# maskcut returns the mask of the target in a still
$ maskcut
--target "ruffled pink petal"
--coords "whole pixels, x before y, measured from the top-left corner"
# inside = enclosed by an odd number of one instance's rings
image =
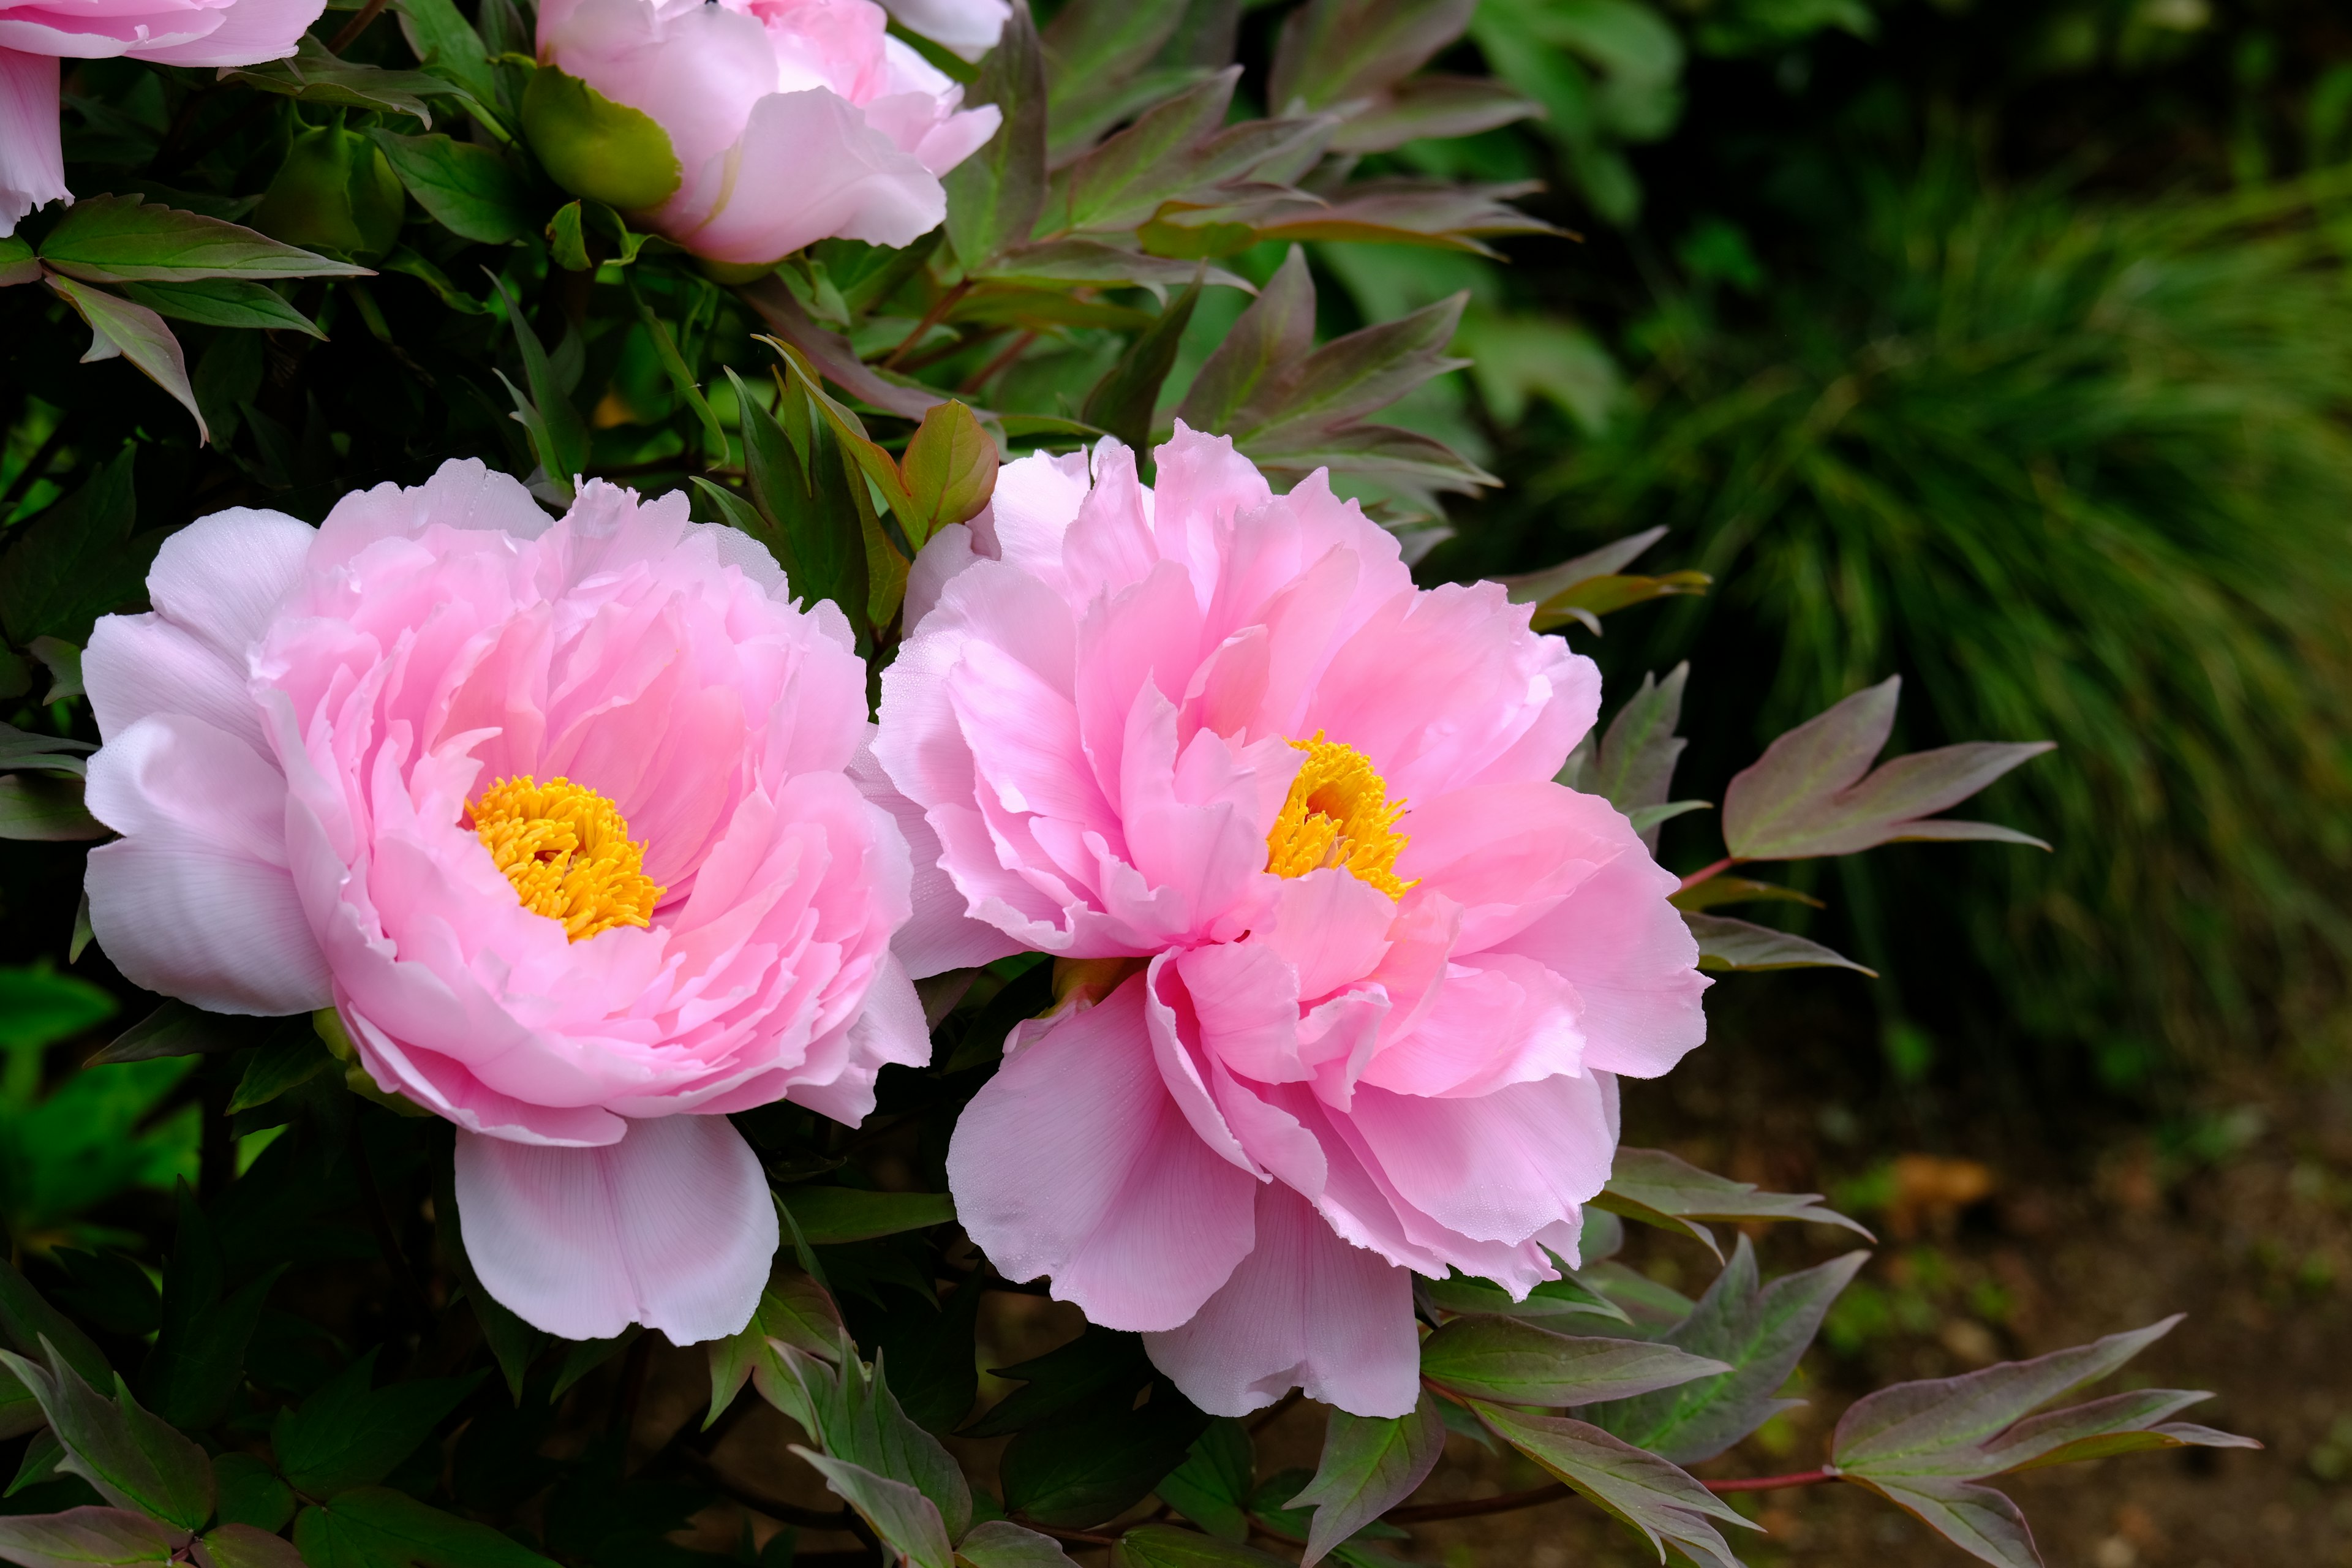
[[[1017,943],[994,926],[967,917],[965,899],[940,863],[942,851],[938,837],[918,805],[892,784],[871,749],[862,750],[850,765],[850,777],[869,800],[887,812],[908,847],[912,863],[910,919],[892,937],[892,950],[909,974],[919,979],[956,968],[977,966],[1021,951]]]
[[[0,47],[0,238],[13,235],[16,223],[37,206],[73,196],[64,179],[59,123],[60,68],[56,55]]]
[[[150,598],[154,610],[203,640],[243,675],[247,651],[259,641],[296,584],[320,532],[296,519],[272,511],[235,509],[204,517],[166,538],[147,577]]]
[[[682,1346],[741,1331],[755,1309],[780,1238],[775,1210],[759,1159],[722,1117],[682,1115],[631,1123],[626,1136],[606,1148],[566,1149],[534,1146],[460,1131],[457,1143],[456,1190],[467,1258],[490,1295],[533,1326],[568,1340],[610,1339],[634,1322],[654,1328]]]
[[[1679,912],[1665,901],[1678,881],[1643,853],[1626,853],[1601,868],[1560,904],[1497,950],[1526,955],[1557,972],[1574,986],[1582,1005],[1578,1020],[1585,1037],[1584,1062],[1592,1068],[1640,1078],[1658,1077],[1705,1039],[1706,1024],[1701,998],[1711,981],[1696,970],[1697,947]]]
[[[947,581],[982,558],[974,551],[972,531],[964,523],[943,526],[922,548],[909,569],[902,614],[905,627],[911,632],[935,606]]]
[[[740,138],[730,149],[687,170],[685,184],[657,215],[661,227],[690,250],[715,260],[752,264],[773,261],[818,239],[835,236],[893,247],[908,245],[944,219],[945,195],[938,175],[867,124],[862,110],[828,89],[814,89],[767,95],[755,104]]]
[[[664,130],[683,169],[691,170],[734,144],[760,98],[777,90],[779,64],[766,28],[750,12],[719,5],[661,8],[635,0],[579,0],[556,13],[543,13],[539,36],[541,58],[582,79],[605,97],[651,116]]]
[[[316,1010],[331,999],[328,967],[287,866],[285,778],[248,744],[191,716],[162,715],[144,719],[111,738],[89,762],[87,804],[94,816],[126,837],[90,852],[86,878],[93,931],[110,959],[135,984],[216,1012],[277,1016]]]
[[[1166,1330],[1184,1321],[1219,1288],[1250,1247],[1254,1232],[1251,1176],[1203,1145],[1161,1079],[1144,1017],[1142,976],[1136,976],[1092,1008],[1065,1016],[1012,1057],[968,1107],[955,1127],[948,1158],[950,1180],[966,1231],[1009,1279],[1052,1275],[1055,1298],[1076,1302],[1093,1322],[1117,1329]]]
[[[1193,1404],[1213,1415],[1236,1417],[1270,1405],[1297,1386],[1309,1397],[1364,1417],[1395,1417],[1410,1412],[1419,1396],[1419,1358],[1409,1271],[1340,1239],[1301,1196],[1277,1183],[1260,1190],[1256,1208],[1256,1245],[1223,1286],[1187,1322],[1173,1330],[1145,1334],[1146,1353]]]
[[[1090,483],[1089,454],[1083,450],[1057,456],[1036,453],[1003,466],[990,504],[971,523],[977,552],[1058,590],[1065,586],[1061,571],[1063,541],[1087,495]]]
[[[177,712],[197,718],[267,755],[268,741],[243,660],[232,658],[159,614],[101,616],[95,625],[82,659],[84,683],[103,735],[120,735],[142,718]]]
[[[1515,1084],[1475,1098],[1440,1099],[1395,1094],[1367,1085],[1355,1093],[1349,1122],[1364,1152],[1402,1203],[1455,1234],[1473,1240],[1518,1245],[1550,1226],[1574,1216],[1607,1181],[1616,1145],[1612,1105],[1593,1074]]]
[[[236,0],[226,9],[218,26],[202,37],[186,43],[136,47],[126,52],[135,58],[163,64],[197,67],[220,67],[257,63],[282,58],[294,53],[300,38],[324,11],[324,0]]]

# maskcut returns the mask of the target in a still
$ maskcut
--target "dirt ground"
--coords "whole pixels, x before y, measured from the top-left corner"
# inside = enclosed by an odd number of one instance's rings
[[[1937,1091],[1872,1090],[1848,1103],[1822,1094],[1853,1048],[1832,1016],[1804,1046],[1769,1049],[1735,1022],[1662,1084],[1628,1085],[1625,1137],[1780,1190],[1819,1190],[1875,1228],[1881,1243],[1801,1370],[1795,1391],[1811,1401],[1698,1472],[1706,1476],[1769,1475],[1814,1468],[1843,1404],[1873,1386],[2044,1352],[2181,1312],[2186,1320],[2110,1385],[2211,1389],[2218,1396],[2184,1417],[2258,1437],[2263,1450],[2164,1452],[2045,1470],[2000,1483],[2022,1505],[2051,1568],[2352,1568],[2352,1034],[2291,1046],[2257,1068],[2211,1068],[2158,1109],[2069,1105],[1965,1079]],[[1890,1505],[1853,1487],[1832,1485],[1738,1497],[1761,1531],[1733,1542],[1750,1568],[1962,1564],[1970,1561]],[[1573,1499],[1509,1513],[1420,1526],[1396,1553],[1441,1568],[1614,1568],[1655,1561],[1642,1543]],[[992,1297],[982,1330],[992,1365],[1034,1354],[1076,1331],[1073,1313],[1033,1298]],[[733,1473],[821,1508],[831,1504],[811,1478],[778,1465],[783,1423],[767,1410],[735,1432],[719,1456]],[[1416,1502],[1495,1496],[1541,1483],[1533,1467],[1460,1440]],[[1655,1278],[1696,1295],[1715,1267],[1700,1247],[1633,1227],[1624,1258]],[[1850,1249],[1853,1237],[1824,1226],[1757,1229],[1767,1274],[1802,1267]],[[1261,1432],[1261,1471],[1314,1463],[1321,1417],[1300,1406]],[[679,1366],[678,1419],[695,1396],[696,1367]],[[991,1446],[971,1445],[966,1460],[984,1479],[993,1467]],[[811,1535],[803,1550],[852,1545]],[[740,1525],[712,1519],[713,1536]]]

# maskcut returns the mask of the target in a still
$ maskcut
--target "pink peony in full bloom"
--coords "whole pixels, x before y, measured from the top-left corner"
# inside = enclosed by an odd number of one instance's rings
[[[39,205],[73,198],[65,183],[59,128],[60,59],[126,56],[160,64],[202,67],[251,64],[288,57],[324,8],[324,0],[0,0],[0,238],[13,234],[16,222]]]
[[[1001,119],[994,106],[962,110],[961,87],[887,31],[887,14],[872,0],[548,0],[539,8],[540,61],[650,120],[659,141],[613,132],[607,119],[561,96],[550,71],[536,79],[523,114],[536,150],[560,184],[638,215],[639,221],[704,258],[730,264],[766,265],[828,236],[903,247],[939,224],[946,212],[940,177],[992,137]]]
[[[909,610],[927,610],[886,675],[878,755],[917,846],[916,914],[898,948],[917,974],[1031,947],[1058,955],[1068,1005],[1016,1030],[1001,1069],[960,1120],[948,1162],[961,1222],[1010,1278],[1043,1276],[1100,1325],[1142,1331],[1152,1360],[1202,1409],[1236,1415],[1294,1387],[1361,1415],[1399,1415],[1414,1405],[1418,1355],[1409,1279],[1457,1268],[1524,1293],[1577,1258],[1582,1207],[1608,1177],[1617,1135],[1615,1074],[1660,1075],[1704,1037],[1696,944],[1666,898],[1677,886],[1610,805],[1552,781],[1597,714],[1599,674],[1491,584],[1416,590],[1393,540],[1315,476],[1279,498],[1230,444],[1178,427],[1147,489],[1126,447],[1008,465],[982,518],[941,535],[919,563]]]
[[[787,1098],[848,1122],[870,1111],[878,1068],[929,1058],[921,1006],[887,942],[908,911],[908,853],[894,825],[845,776],[867,733],[865,670],[836,608],[795,609],[772,558],[743,533],[690,522],[682,494],[641,505],[633,492],[592,482],[566,518],[551,522],[517,482],[472,461],[446,463],[426,485],[348,495],[318,530],[273,511],[231,510],[199,521],[167,540],[148,579],[153,613],[101,619],[84,658],[86,681],[106,742],[89,763],[89,807],[124,837],[89,855],[91,924],[109,955],[136,983],[218,1012],[282,1016],[332,1006],[373,1080],[457,1124],[457,1189],[467,1255],[491,1294],[530,1322],[571,1339],[604,1338],[642,1321],[683,1344],[739,1331],[765,1283],[779,1226],[760,1163],[723,1114]]]

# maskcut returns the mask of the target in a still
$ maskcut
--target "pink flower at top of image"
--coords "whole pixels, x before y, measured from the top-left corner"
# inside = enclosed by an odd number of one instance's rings
[[[61,58],[98,58],[125,56],[159,64],[205,67],[252,64],[288,57],[324,7],[324,0],[0,0],[0,237],[7,237],[28,212],[49,202],[73,199],[65,183],[59,127]]]
[[[766,550],[737,531],[690,522],[682,494],[641,504],[634,492],[591,482],[567,517],[552,522],[516,481],[467,460],[407,490],[388,484],[344,498],[319,529],[274,512],[236,509],[203,519],[167,539],[148,579],[153,613],[101,619],[84,655],[85,679],[105,742],[89,763],[89,808],[124,837],[91,852],[87,879],[92,928],[108,956],[136,984],[218,1012],[284,1016],[331,1006],[373,1081],[457,1124],[457,1192],[468,1258],[491,1294],[530,1323],[570,1339],[607,1338],[639,1321],[682,1343],[731,1333],[749,1321],[777,1245],[778,1223],[760,1162],[723,1114],[787,1099],[850,1123],[870,1111],[878,1068],[929,1059],[921,1007],[887,943],[909,910],[908,852],[895,826],[845,776],[867,736],[865,669],[837,608],[798,609]]]
[[[888,15],[872,0],[544,0],[538,16],[540,60],[652,121],[667,146],[608,140],[604,123],[543,95],[525,102],[525,121],[551,174],[579,194],[608,201],[698,256],[727,264],[766,265],[826,237],[903,247],[943,221],[946,197],[940,178],[990,139],[1001,120],[997,108],[961,109],[961,88],[887,30]],[[964,38],[994,37],[987,0],[930,0]],[[551,76],[533,89],[551,93]]]
[[[1125,447],[1008,465],[988,511],[927,547],[909,592],[917,624],[887,674],[877,749],[916,848],[915,915],[898,947],[916,974],[1034,948],[1056,955],[1065,1005],[1014,1031],[1003,1067],[961,1118],[947,1163],[961,1223],[999,1269],[1016,1280],[1045,1275],[1097,1324],[1142,1331],[1152,1360],[1203,1410],[1238,1415],[1294,1387],[1360,1415],[1400,1415],[1415,1404],[1418,1356],[1410,1279],[1459,1268],[1523,1294],[1577,1256],[1583,1208],[1608,1177],[1617,1135],[1616,1075],[1661,1075],[1705,1036],[1696,944],[1667,897],[1677,886],[1609,803],[1552,781],[1597,714],[1599,673],[1490,584],[1417,590],[1392,539],[1316,475],[1280,498],[1230,443],[1178,427],[1148,489]]]

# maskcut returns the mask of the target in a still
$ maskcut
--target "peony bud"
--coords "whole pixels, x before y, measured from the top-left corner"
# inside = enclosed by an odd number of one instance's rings
[[[396,246],[404,213],[404,191],[383,153],[368,138],[336,124],[299,132],[254,216],[254,227],[286,243],[363,262],[378,259]]]
[[[550,177],[571,193],[627,212],[653,208],[670,198],[681,183],[681,166],[668,136],[656,121],[641,110],[609,100],[583,81],[550,65],[536,70],[522,100],[522,121],[526,136]]]

